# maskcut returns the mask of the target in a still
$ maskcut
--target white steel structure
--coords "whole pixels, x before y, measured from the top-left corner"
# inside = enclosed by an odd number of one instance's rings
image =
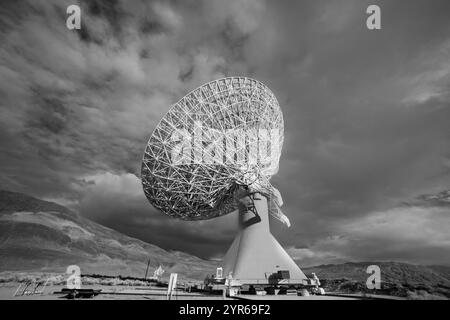
[[[189,93],[176,103],[161,120],[151,136],[146,147],[142,163],[142,181],[145,194],[151,204],[169,216],[186,220],[197,220],[210,219],[230,213],[239,209],[240,217],[250,213],[257,219],[241,219],[241,228],[244,232],[251,224],[258,223],[266,225],[256,238],[264,238],[264,234],[271,238],[269,247],[259,250],[268,250],[267,254],[263,253],[255,261],[263,262],[263,256],[284,259],[286,263],[282,261],[275,265],[282,265],[300,278],[306,278],[273,237],[268,228],[268,220],[263,218],[268,213],[289,226],[289,220],[281,211],[282,200],[279,191],[270,184],[269,179],[277,172],[283,141],[283,117],[277,100],[272,92],[261,82],[245,77],[230,77],[216,80],[205,84]],[[228,262],[224,271],[233,273],[239,253],[234,244],[227,255]],[[244,208],[238,204],[247,197],[253,198],[256,193],[263,198],[263,206],[253,204]],[[239,246],[243,249],[242,239],[247,238],[244,234],[240,234]],[[276,271],[267,266],[266,273]],[[274,254],[273,250],[282,251],[282,255]],[[265,275],[257,274],[257,280]],[[246,242],[251,243],[251,236]]]
[[[277,171],[283,140],[283,117],[277,101],[272,92],[259,81],[243,77],[233,77],[220,79],[210,82],[194,90],[177,102],[161,120],[148,142],[143,159],[142,172],[142,181],[145,193],[151,204],[170,216],[186,220],[197,220],[208,219],[227,214],[238,209],[233,195],[237,185],[245,185],[261,192],[271,198],[271,214],[287,223],[287,218],[278,210],[282,203],[278,192],[268,181]]]

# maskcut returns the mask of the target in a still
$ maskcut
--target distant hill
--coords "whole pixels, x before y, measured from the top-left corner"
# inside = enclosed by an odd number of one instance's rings
[[[65,272],[68,265],[74,264],[79,265],[83,274],[121,275],[143,277],[147,266],[148,259],[150,259],[150,273],[161,264],[166,271],[166,276],[171,272],[177,272],[184,278],[203,280],[206,274],[212,274],[216,267],[215,263],[181,252],[164,250],[157,246],[129,237],[91,221],[64,207],[55,203],[34,198],[24,194],[6,191],[0,191],[0,271],[20,271]]]
[[[207,261],[182,252],[167,251],[159,247],[127,236],[91,221],[64,207],[55,203],[41,200],[22,194],[8,191],[0,191],[0,272],[7,271],[65,273],[67,266],[73,264],[79,265],[83,274],[117,275],[141,277],[145,274],[147,259],[151,261],[150,272],[161,264],[166,271],[166,276],[172,272],[178,272],[183,279],[203,280],[205,275],[213,273],[216,267],[216,262]],[[309,276],[314,272],[320,279],[323,287],[329,292],[356,293],[374,293],[367,289],[365,283],[369,275],[366,271],[368,265],[377,264],[381,270],[382,288],[375,293],[393,295],[412,298],[450,298],[450,266],[423,266],[394,262],[359,262],[353,263],[323,265],[301,269]]]
[[[308,276],[314,271],[328,291],[352,293],[358,292],[386,294],[407,297],[427,298],[440,297],[445,297],[450,298],[450,267],[446,266],[425,266],[394,262],[359,262],[355,263],[351,263],[323,265],[302,269]],[[368,265],[379,265],[381,272],[381,290],[372,291],[366,288],[366,281],[369,276],[366,272]]]

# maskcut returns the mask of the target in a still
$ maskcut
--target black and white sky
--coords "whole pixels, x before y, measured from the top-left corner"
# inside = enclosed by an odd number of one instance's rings
[[[246,75],[265,82],[278,98],[285,120],[285,140],[279,173],[271,180],[284,197],[283,211],[292,221],[290,229],[272,220],[272,232],[302,266],[348,261],[391,260],[423,264],[450,264],[450,193],[442,192],[450,189],[450,0],[347,0],[273,1],[247,0],[119,1],[31,0],[26,1],[1,1],[0,9],[0,188],[24,193],[63,204],[89,218],[126,234],[168,249],[182,250],[205,258],[221,259],[236,232],[236,215],[230,215],[209,221],[189,222],[174,220],[153,209],[144,196],[139,177],[143,150],[155,126],[171,105],[191,90],[206,82],[225,76]],[[81,30],[67,30],[66,9],[71,3],[81,6]],[[368,30],[366,9],[372,3],[381,7],[382,30]]]

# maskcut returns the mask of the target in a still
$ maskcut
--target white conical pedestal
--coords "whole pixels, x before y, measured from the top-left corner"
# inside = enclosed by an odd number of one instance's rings
[[[267,199],[262,195],[257,193],[252,195],[255,206],[260,219],[256,218],[254,213],[245,209],[245,206],[240,205],[239,212],[239,218],[240,230],[226,254],[224,259],[223,274],[227,278],[231,271],[232,278],[243,284],[257,283],[261,284],[268,283],[273,283],[268,279],[271,275],[280,271],[288,270],[290,275],[289,283],[303,283],[307,278],[298,266],[287,253],[270,232],[268,212],[268,204]]]

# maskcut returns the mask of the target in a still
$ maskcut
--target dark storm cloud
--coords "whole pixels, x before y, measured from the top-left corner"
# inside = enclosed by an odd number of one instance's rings
[[[235,222],[232,216],[210,221],[190,223],[170,219],[152,209],[141,191],[138,179],[143,148],[156,124],[172,103],[200,84],[222,76],[249,75],[266,83],[278,98],[285,117],[285,142],[278,175],[272,179],[284,197],[284,211],[294,225],[288,230],[276,222],[272,224],[273,232],[302,264],[353,260],[386,259],[425,263],[449,263],[443,256],[449,256],[448,221],[448,206],[422,203],[404,204],[422,194],[433,195],[450,188],[450,29],[448,1],[275,1],[210,1],[82,1],[82,31],[68,31],[65,26],[65,9],[72,1],[36,1],[6,2],[0,9],[0,134],[0,181],[2,188],[20,191],[58,201],[77,209],[84,215],[115,229],[166,248],[184,250],[203,256],[219,257],[232,240]],[[366,9],[369,4],[379,4],[382,11],[382,30],[370,31],[365,27]],[[423,227],[432,231],[416,241],[405,236]]]
[[[85,184],[86,195],[81,204],[80,210],[91,218],[105,225],[128,235],[145,240],[168,249],[187,251],[199,256],[207,258],[220,255],[220,251],[229,244],[229,240],[234,235],[237,218],[234,214],[207,221],[193,222],[177,220],[169,217],[152,208],[142,194],[142,186],[138,178],[131,174],[115,175],[109,173],[92,176],[86,179]]]

